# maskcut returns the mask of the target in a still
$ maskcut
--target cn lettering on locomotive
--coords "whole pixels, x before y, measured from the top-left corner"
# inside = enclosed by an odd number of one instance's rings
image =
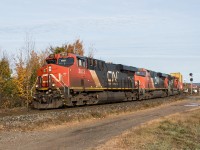
[[[114,84],[118,84],[118,76],[119,72],[117,70],[116,72],[112,71],[108,71],[107,74],[107,79],[109,83],[109,84],[114,83]]]

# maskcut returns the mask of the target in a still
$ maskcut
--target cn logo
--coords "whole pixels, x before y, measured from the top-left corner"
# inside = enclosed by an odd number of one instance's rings
[[[116,72],[112,71],[108,71],[107,74],[108,83],[109,82],[118,82],[118,76],[119,72],[118,71]]]
[[[58,75],[58,78],[53,75],[55,74],[44,74],[43,73],[42,78],[48,76],[50,76],[58,82],[61,82],[62,80],[62,76],[60,72]]]

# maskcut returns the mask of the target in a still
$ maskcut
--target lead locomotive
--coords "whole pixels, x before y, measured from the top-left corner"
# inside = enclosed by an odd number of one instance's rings
[[[152,71],[150,70],[137,68],[135,67],[118,64],[107,63],[104,61],[86,57],[80,56],[70,53],[62,53],[58,54],[51,54],[46,60],[47,64],[38,70],[37,76],[37,82],[35,86],[35,91],[33,97],[34,98],[33,103],[34,108],[40,109],[44,109],[57,108],[64,106],[71,106],[91,104],[114,102],[127,101],[147,99],[158,97],[163,97],[171,95],[179,94],[182,89],[182,83],[179,78],[170,75]]]

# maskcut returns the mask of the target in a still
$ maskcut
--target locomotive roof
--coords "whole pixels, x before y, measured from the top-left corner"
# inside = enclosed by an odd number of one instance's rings
[[[130,66],[123,65],[121,64],[117,64],[118,68],[122,71],[124,71],[137,72],[138,70],[138,68]]]
[[[121,64],[107,63],[108,64],[117,65],[117,68],[122,71],[126,71],[135,72],[142,70],[140,69],[145,69],[143,68],[139,68],[131,66],[129,66]],[[163,73],[150,70],[146,69],[144,70],[148,70],[146,71],[150,72],[150,74],[154,74],[154,75],[163,77],[174,78],[172,75],[167,74]],[[98,60],[100,59],[91,58],[86,56],[82,56],[77,54],[70,53],[72,54],[79,58],[86,59],[93,59],[98,61],[105,62],[104,60]]]

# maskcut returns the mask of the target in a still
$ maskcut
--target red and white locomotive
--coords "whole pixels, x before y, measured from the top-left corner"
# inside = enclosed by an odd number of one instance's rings
[[[157,72],[145,69],[141,69],[135,67],[118,64],[107,63],[104,61],[91,58],[85,57],[70,53],[61,53],[59,54],[51,54],[46,60],[47,64],[38,70],[37,76],[37,83],[35,86],[35,90],[33,104],[34,108],[41,109],[56,108],[64,106],[71,106],[91,104],[125,101],[148,99],[158,97],[163,97],[180,93],[182,89],[182,82],[176,77],[170,75]]]

